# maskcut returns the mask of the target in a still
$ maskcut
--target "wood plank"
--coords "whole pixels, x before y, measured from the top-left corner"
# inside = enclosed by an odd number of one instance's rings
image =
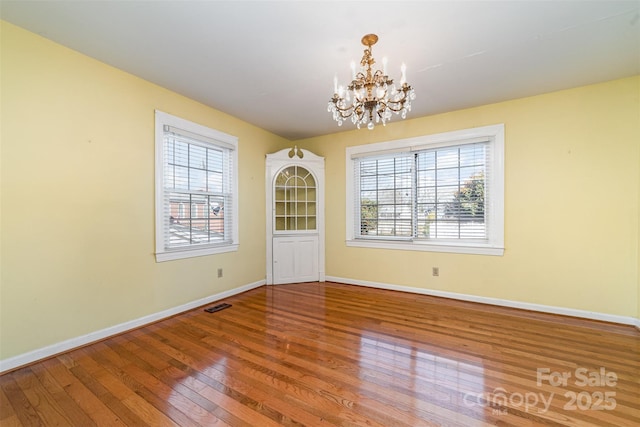
[[[42,422],[35,409],[15,380],[15,376],[21,374],[23,370],[20,370],[6,374],[0,377],[0,387],[7,398],[15,414],[15,418],[11,417],[14,422],[16,417],[21,426],[40,426]],[[24,368],[25,370],[29,368]]]
[[[0,386],[0,424],[3,425],[15,424],[19,423],[16,413],[7,396],[2,388]]]
[[[37,364],[30,367],[36,377],[42,385],[41,393],[50,397],[59,407],[61,412],[71,425],[93,426],[97,425],[87,412],[74,401],[57,382],[53,376],[48,372],[44,364]]]
[[[48,393],[33,373],[32,368],[30,367],[15,373],[15,380],[44,425],[72,425],[74,424],[70,414],[65,413],[59,400],[54,396]]]
[[[108,407],[104,400],[93,394],[92,390],[79,379],[61,362],[56,357],[42,362],[42,366],[50,375],[91,419],[99,426],[107,425],[114,426],[123,426],[124,424],[120,418]]]

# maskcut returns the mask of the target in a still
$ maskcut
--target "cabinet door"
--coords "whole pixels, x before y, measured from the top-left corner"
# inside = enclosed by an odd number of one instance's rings
[[[318,242],[317,235],[306,235],[304,236],[285,236],[273,238],[273,264],[274,284],[319,281],[318,258]]]

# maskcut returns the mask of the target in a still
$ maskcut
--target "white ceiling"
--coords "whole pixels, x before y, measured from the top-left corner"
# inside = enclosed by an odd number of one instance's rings
[[[350,78],[350,62],[362,58],[361,37],[374,32],[381,38],[373,48],[374,58],[388,57],[390,76],[399,80],[401,62],[407,63],[407,79],[418,94],[409,117],[418,117],[640,74],[640,1],[225,1],[0,1],[0,16],[5,20],[116,67],[292,140],[331,133],[352,128],[350,122],[339,129],[326,108],[333,91],[334,74],[344,83]],[[402,120],[395,115],[391,122]]]

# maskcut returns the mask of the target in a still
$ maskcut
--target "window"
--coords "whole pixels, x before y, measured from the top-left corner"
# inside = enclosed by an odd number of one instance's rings
[[[156,110],[156,258],[158,262],[237,250],[238,243],[237,214],[237,138]]]
[[[496,255],[502,255],[504,250],[504,125],[495,125],[434,135],[347,148],[347,245],[353,246]]]

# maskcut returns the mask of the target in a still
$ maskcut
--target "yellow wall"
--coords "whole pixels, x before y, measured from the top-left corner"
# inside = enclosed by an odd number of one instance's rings
[[[1,330],[0,360],[203,298],[230,289],[265,279],[265,221],[255,221],[265,217],[264,154],[283,148],[287,141],[246,123],[61,46],[2,21],[1,36],[1,176]],[[156,264],[154,256],[154,108],[239,137],[240,245],[239,252]],[[216,270],[223,267],[225,277],[217,279]]]
[[[8,358],[265,279],[265,239],[265,218],[264,155],[292,145],[288,141],[246,123],[82,55],[2,21],[1,25],[0,236],[0,359]],[[616,81],[435,116],[399,121],[372,131],[352,131],[301,141],[297,144],[326,157],[327,274],[331,276],[402,285],[636,317],[640,317],[639,241],[640,157],[640,77]],[[506,129],[506,255],[499,257],[346,248],[345,243],[344,151],[348,146],[505,122]],[[239,137],[240,247],[239,252],[156,264],[154,257],[154,108]],[[430,277],[431,266],[440,266],[440,278]],[[224,268],[224,278],[216,279],[216,269]]]
[[[638,273],[640,142],[639,76],[625,79],[443,114],[401,121],[373,130],[351,131],[295,142],[300,146],[326,157],[327,199],[326,222],[327,276],[422,288],[639,318],[640,294]],[[345,246],[345,147],[494,124],[505,123],[505,253],[502,257],[355,248]],[[431,266],[440,267],[440,277],[431,277]]]

